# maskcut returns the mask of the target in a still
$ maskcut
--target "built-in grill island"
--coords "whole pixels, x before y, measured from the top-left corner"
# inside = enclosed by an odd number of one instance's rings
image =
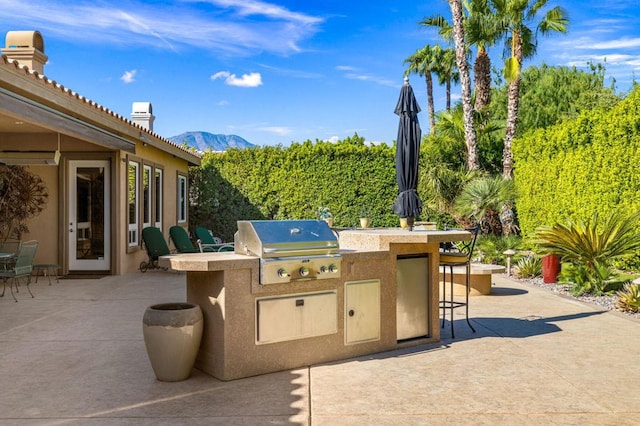
[[[234,243],[236,254],[253,255],[260,257],[260,284],[266,285],[270,284],[289,283],[303,280],[326,279],[340,278],[340,270],[341,258],[337,236],[324,221],[310,220],[304,220],[284,221],[239,221]]]
[[[466,234],[455,231],[408,231],[399,229],[333,230],[324,221],[310,220],[277,221],[238,221],[234,244],[235,252],[180,254],[161,257],[160,265],[187,272],[187,301],[199,304],[203,312],[204,332],[196,367],[222,380],[229,380],[380,352],[439,340],[438,313],[438,248],[440,242],[464,238]],[[429,287],[425,293],[426,315],[414,316],[422,324],[415,329],[424,331],[406,333],[411,319],[410,306],[403,302],[407,277],[417,275],[398,264],[415,255],[420,255],[420,282]]]

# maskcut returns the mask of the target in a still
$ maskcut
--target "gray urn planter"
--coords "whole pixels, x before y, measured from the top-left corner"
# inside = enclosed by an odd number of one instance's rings
[[[190,377],[198,352],[201,340],[203,328],[203,317],[199,305],[188,303],[166,303],[149,306],[146,310],[143,317],[143,332],[146,349],[153,370],[158,380],[172,382],[184,380]]]

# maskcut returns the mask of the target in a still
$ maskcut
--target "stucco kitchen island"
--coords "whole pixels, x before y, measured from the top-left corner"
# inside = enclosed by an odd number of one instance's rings
[[[469,240],[472,236],[464,231],[374,229],[346,230],[339,232],[340,274],[337,278],[300,280],[293,282],[264,285],[260,283],[260,257],[228,252],[169,255],[160,258],[160,265],[187,273],[187,301],[201,306],[204,319],[204,332],[196,367],[221,380],[229,380],[385,351],[440,340],[438,316],[438,269],[439,247],[440,242]],[[424,309],[415,321],[419,326],[409,338],[399,335],[406,332],[398,328],[400,321],[409,326],[412,321],[412,311],[398,305],[402,291],[399,281],[420,281],[414,288],[424,288]],[[398,264],[406,259],[421,265],[418,269],[410,269],[407,275],[398,270]],[[424,271],[425,276],[416,276],[414,271]]]

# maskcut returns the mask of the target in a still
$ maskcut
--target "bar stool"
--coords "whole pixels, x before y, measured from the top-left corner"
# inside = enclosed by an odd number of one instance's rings
[[[442,298],[438,306],[442,309],[442,323],[441,327],[444,328],[447,308],[450,312],[451,337],[455,339],[453,314],[455,308],[465,307],[466,322],[475,334],[475,330],[469,320],[469,310],[468,305],[469,301],[470,283],[471,259],[478,233],[479,226],[464,229],[472,234],[472,240],[466,241],[447,243],[441,248],[439,265],[442,269],[443,278],[442,285]],[[463,302],[454,300],[453,284],[454,284],[454,267],[461,267],[465,267],[465,301]],[[446,288],[447,280],[447,269],[449,269],[450,276],[449,287],[450,294],[448,301]]]

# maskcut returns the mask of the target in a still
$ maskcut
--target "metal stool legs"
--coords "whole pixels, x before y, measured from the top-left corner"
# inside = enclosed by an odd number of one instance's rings
[[[440,302],[440,306],[442,310],[442,315],[441,328],[444,328],[447,308],[450,313],[451,337],[455,339],[454,326],[454,319],[453,317],[454,309],[461,307],[465,307],[465,314],[466,322],[474,334],[476,332],[469,319],[469,303],[470,281],[470,263],[468,262],[464,264],[465,268],[465,301],[463,302],[454,301],[454,294],[453,287],[454,281],[453,266],[462,266],[464,265],[444,264],[440,265],[443,269],[442,294],[442,299]],[[449,268],[450,277],[449,284],[449,300],[447,300],[446,288],[447,280],[447,268]]]

